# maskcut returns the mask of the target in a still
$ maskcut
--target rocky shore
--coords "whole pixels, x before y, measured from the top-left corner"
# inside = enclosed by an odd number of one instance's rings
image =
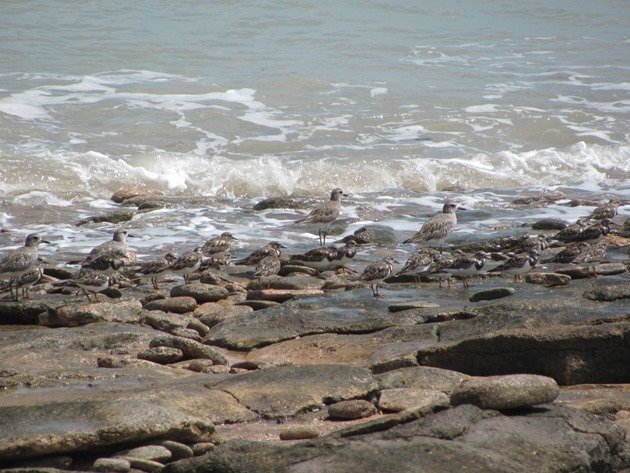
[[[0,466],[4,471],[27,472],[94,471],[105,472],[316,472],[405,471],[557,471],[610,472],[630,469],[630,283],[627,259],[600,263],[595,278],[574,268],[553,268],[528,274],[524,282],[514,283],[510,277],[484,275],[465,289],[459,285],[439,289],[437,282],[389,277],[381,298],[373,298],[368,286],[350,275],[329,273],[323,278],[306,269],[289,268],[263,282],[252,277],[252,267],[230,267],[193,274],[191,284],[166,279],[156,291],[149,285],[120,284],[92,303],[74,292],[55,290],[51,273],[31,289],[31,300],[0,302]]]

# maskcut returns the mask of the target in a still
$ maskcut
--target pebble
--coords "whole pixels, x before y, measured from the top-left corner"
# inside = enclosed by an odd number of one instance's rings
[[[194,456],[199,456],[207,453],[215,449],[215,445],[213,443],[207,442],[200,442],[192,445],[191,449],[192,448]]]
[[[599,276],[608,276],[622,274],[627,271],[626,265],[622,263],[601,263],[594,266],[595,273]],[[569,266],[557,270],[558,273],[569,276],[573,279],[586,279],[584,278],[594,277],[593,272],[593,267],[581,266]]]
[[[164,464],[156,461],[148,460],[139,458],[131,457],[125,457],[130,463],[132,468],[148,472],[152,472],[157,471],[164,468]]]
[[[216,364],[227,364],[227,361],[222,354],[210,347],[201,343],[186,338],[166,335],[162,336],[159,336],[150,341],[150,348],[163,346],[180,349],[186,358],[199,358],[210,359]]]
[[[169,347],[160,346],[160,347],[149,348],[138,353],[137,358],[160,364],[169,364],[174,363],[183,359],[184,355],[180,349]]]
[[[495,288],[478,292],[470,296],[469,301],[472,302],[477,302],[487,300],[493,300],[513,295],[515,293],[515,289],[510,287],[498,287],[500,288]]]
[[[247,295],[247,300],[257,300],[255,301],[265,300],[279,302],[284,302],[291,299],[298,298],[319,296],[323,296],[324,294],[323,290],[313,289],[298,290],[268,289],[264,289],[262,290],[257,290],[249,291]]]
[[[107,356],[98,356],[97,359],[97,366],[101,368],[121,368],[129,364],[129,360],[123,357]]]
[[[98,458],[93,462],[92,468],[94,471],[101,472],[124,473],[130,470],[131,466],[130,462],[126,459],[120,458]]]
[[[319,432],[316,428],[307,426],[292,426],[294,427],[289,427],[279,433],[279,438],[282,440],[296,440],[311,439],[319,437]]]
[[[238,304],[241,305],[248,306],[255,310],[260,310],[276,306],[280,304],[279,302],[264,300],[246,300]]]
[[[377,413],[376,407],[370,402],[365,400],[356,399],[354,400],[348,400],[335,403],[328,406],[328,416],[330,419],[343,420],[351,420],[369,417]]]
[[[532,225],[532,229],[537,230],[561,230],[567,227],[569,223],[564,220],[555,218],[547,218],[539,220]]]
[[[253,312],[253,308],[243,305],[238,305],[226,307],[217,303],[207,303],[199,306],[194,312],[195,317],[199,318],[199,321],[208,327],[212,327],[217,324],[227,319]]]
[[[201,321],[197,319],[192,319],[188,324],[186,328],[188,329],[195,330],[201,337],[208,335],[210,332],[209,327]]]
[[[185,328],[177,328],[170,331],[171,334],[176,336],[185,338],[200,342],[203,340],[199,332],[193,329]]]
[[[559,394],[559,388],[555,380],[546,376],[526,374],[517,374],[513,375],[494,376],[475,378],[464,381],[452,391],[450,398],[452,406],[463,404],[472,404],[483,409],[494,409],[499,410],[523,408],[553,402]]]
[[[143,308],[150,311],[157,310],[165,312],[171,312],[181,314],[193,311],[197,308],[197,302],[194,297],[185,296],[181,297],[172,297],[164,299],[158,299],[147,303]]]

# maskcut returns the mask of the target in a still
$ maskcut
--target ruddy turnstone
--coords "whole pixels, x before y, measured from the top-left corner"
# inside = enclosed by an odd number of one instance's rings
[[[341,198],[344,194],[341,188],[336,188],[332,190],[330,200],[323,203],[313,208],[308,215],[295,221],[295,223],[308,225],[312,228],[317,228],[321,247],[325,246],[327,233],[331,223],[336,220],[339,215],[341,208]]]
[[[230,232],[223,232],[220,236],[207,240],[201,248],[202,253],[206,257],[217,257],[223,254],[230,253],[234,241],[237,240]]]
[[[621,200],[612,198],[609,202],[596,207],[588,217],[586,217],[586,220],[594,220],[613,219],[618,213],[618,208],[621,204]]]
[[[438,265],[438,269],[449,274],[459,276],[461,277],[464,289],[469,287],[468,278],[480,274],[484,269],[485,262],[490,256],[490,254],[480,251],[472,255],[465,254],[461,252],[454,254],[455,258]]]
[[[277,253],[279,254],[281,248],[285,248],[282,244],[278,242],[272,242],[256,250],[245,258],[238,260],[233,264],[238,265],[243,265],[254,266],[258,264],[262,259],[272,254]]]
[[[535,267],[538,262],[539,253],[535,250],[533,250],[529,253],[508,254],[509,258],[507,261],[492,269],[488,272],[499,272],[505,274],[510,274],[514,275],[514,282],[518,282],[519,279],[522,279],[522,275],[525,274]]]
[[[603,260],[605,256],[607,248],[606,244],[602,242],[591,244],[587,242],[578,242],[569,245],[550,259],[545,260],[545,263],[555,263],[568,264],[572,263],[576,264],[585,263],[587,264],[587,274],[588,276],[592,263],[594,276],[596,274],[594,266]]]
[[[447,202],[443,207],[442,212],[435,215],[428,219],[422,226],[420,230],[411,237],[404,241],[404,243],[422,243],[430,245],[438,244],[442,245],[443,243],[454,230],[457,223],[456,211],[460,205],[453,202]]]
[[[370,282],[370,287],[375,298],[380,297],[379,288],[379,283],[386,278],[392,273],[394,261],[393,257],[385,257],[384,259],[369,265],[365,268],[360,276],[360,280]]]
[[[310,250],[303,254],[295,255],[291,256],[290,261],[295,264],[306,266],[315,269],[319,272],[340,268],[351,262],[356,254],[356,241],[352,240],[348,240],[344,246],[338,248],[334,246],[321,247]]]
[[[167,252],[162,259],[145,261],[139,261],[133,266],[129,268],[133,273],[146,277],[150,277],[150,281],[154,289],[159,289],[158,282],[159,276],[168,270],[173,262],[177,258],[175,254],[171,252]]]
[[[262,278],[267,277],[273,276],[277,275],[281,268],[281,259],[280,261],[281,252],[280,248],[274,248],[268,252],[270,253],[258,262],[256,266],[253,276],[258,279],[259,283],[261,282]]]
[[[193,250],[185,253],[181,256],[172,261],[168,269],[168,271],[182,276],[186,285],[190,282],[190,274],[198,270],[201,266],[203,258],[203,255],[199,246]]]
[[[412,275],[417,278],[420,274],[426,273],[434,267],[436,262],[439,258],[440,252],[432,248],[426,248],[421,249],[409,257],[401,270],[397,272],[397,275]]]
[[[20,277],[34,268],[38,263],[38,245],[41,243],[50,243],[43,239],[37,234],[28,234],[26,238],[24,246],[8,253],[0,262],[0,278],[9,279],[9,288],[12,300],[18,301],[19,296],[17,283]],[[15,296],[13,292],[13,286],[15,286]]]

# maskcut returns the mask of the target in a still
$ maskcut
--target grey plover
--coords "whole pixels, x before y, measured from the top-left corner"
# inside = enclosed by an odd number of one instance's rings
[[[490,254],[480,251],[473,255],[465,254],[462,252],[454,254],[455,258],[439,265],[439,270],[449,274],[461,277],[463,287],[466,288],[470,287],[468,280],[471,276],[475,276],[483,273],[485,261],[490,257]]]
[[[529,253],[508,254],[510,258],[503,263],[487,272],[494,272],[514,275],[514,282],[517,282],[522,279],[522,275],[527,273],[537,265],[539,254],[536,250],[533,250]]]
[[[190,284],[190,274],[198,270],[201,266],[203,258],[203,255],[199,246],[193,250],[185,253],[181,256],[172,261],[167,271],[183,276],[185,284]]]
[[[242,259],[238,260],[233,263],[236,265],[241,265],[254,266],[258,264],[262,259],[272,254],[279,252],[284,246],[280,243],[275,241],[269,243],[261,248],[256,250],[246,257]]]
[[[411,237],[404,241],[404,243],[422,243],[430,246],[439,244],[441,246],[444,242],[454,230],[457,223],[456,211],[460,205],[453,202],[447,202],[443,207],[442,212],[435,215],[428,219],[422,226],[420,230]]]
[[[336,188],[332,190],[330,200],[323,203],[313,208],[308,215],[295,221],[295,223],[308,225],[311,228],[316,228],[318,231],[320,245],[325,246],[326,240],[327,232],[332,222],[338,218],[341,208],[341,198],[344,194],[341,188]]]
[[[8,253],[0,262],[0,278],[9,279],[9,288],[12,300],[17,301],[19,297],[17,283],[20,277],[34,268],[38,262],[38,245],[41,243],[50,243],[43,239],[37,234],[28,234],[26,238],[24,246]],[[13,286],[15,286],[15,296],[13,292]]]
[[[216,257],[230,252],[232,248],[234,240],[238,240],[229,232],[223,232],[220,236],[212,238],[206,241],[201,248],[202,253],[206,257]]]
[[[417,279],[420,275],[429,271],[434,268],[440,254],[438,250],[426,247],[421,249],[409,257],[403,266],[402,269],[397,272],[397,275],[413,275]]]
[[[375,298],[382,296],[379,292],[379,284],[384,279],[388,277],[392,272],[395,261],[392,257],[386,257],[383,259],[369,265],[365,268],[360,276],[360,280],[370,282],[370,287]]]
[[[84,259],[79,261],[82,269],[99,271],[108,273],[112,273],[112,261],[117,259],[121,260],[125,264],[135,261],[137,257],[127,246],[126,240],[129,235],[128,231],[124,229],[117,229],[114,233],[112,240],[101,244],[91,250],[89,254]]]

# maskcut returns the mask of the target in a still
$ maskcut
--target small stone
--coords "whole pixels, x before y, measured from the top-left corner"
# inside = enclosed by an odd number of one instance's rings
[[[166,448],[170,451],[172,456],[170,461],[174,461],[185,458],[190,458],[194,456],[193,450],[187,445],[183,444],[179,442],[168,440],[166,440],[160,443],[160,445]]]
[[[194,360],[190,360],[186,368],[187,369],[194,372],[205,373],[211,372],[211,368],[214,364],[212,360],[204,359],[196,359]],[[227,370],[229,368],[225,365],[221,365],[226,367]]]
[[[295,196],[277,196],[275,197],[271,197],[258,202],[253,208],[253,209],[258,211],[270,209],[308,209],[318,202],[315,199]]]
[[[133,197],[155,195],[162,195],[161,192],[153,189],[149,189],[135,186],[137,187],[133,187],[123,188],[118,190],[111,196],[111,200],[116,203],[122,203],[123,201]]]
[[[426,301],[407,301],[409,302],[396,303],[388,306],[388,310],[393,313],[411,309],[426,308],[436,308],[440,306],[438,304]]]
[[[238,304],[250,307],[254,310],[260,310],[265,309],[276,306],[281,304],[279,302],[263,300],[247,300]]]
[[[311,439],[319,437],[319,432],[316,428],[307,426],[292,426],[294,427],[289,427],[279,433],[279,438],[282,440],[296,440]]]
[[[184,355],[182,351],[176,348],[160,346],[160,347],[149,348],[138,353],[137,358],[160,364],[169,364],[174,363],[183,359]]]
[[[121,368],[129,364],[129,360],[126,358],[117,357],[113,356],[98,356],[97,359],[97,366],[101,368]]]
[[[393,389],[388,389],[381,391],[377,407],[384,411],[395,412],[400,412],[407,409],[419,409],[423,408],[432,409],[436,407],[448,407],[450,404],[449,398],[444,392],[430,389],[404,388],[397,388]]]
[[[149,302],[143,307],[147,310],[153,311],[157,310],[165,312],[171,312],[181,314],[194,311],[197,307],[197,302],[194,297],[185,296],[180,297],[172,297],[164,299],[160,299]]]
[[[369,401],[358,399],[353,400],[348,400],[335,403],[328,406],[328,418],[338,420],[351,420],[369,417],[377,413],[376,407]]]
[[[209,326],[205,324],[201,321],[197,319],[192,319],[188,324],[186,328],[191,330],[195,330],[201,337],[208,335],[210,333]]]
[[[466,380],[471,379],[471,377],[463,373],[456,371],[434,367],[426,366],[416,366],[403,368],[374,375],[382,390],[397,388],[409,388],[440,391],[446,393],[450,393],[456,387]]]
[[[200,322],[201,322],[208,327],[212,327],[221,322],[230,318],[253,312],[252,308],[248,306],[242,305],[231,306],[227,307],[217,303],[206,303],[199,306],[194,312],[195,317],[198,317]]]
[[[510,287],[501,287],[499,288],[495,288],[478,292],[470,296],[469,301],[472,302],[477,302],[487,300],[493,300],[509,296],[515,294],[515,289]]]
[[[215,302],[219,300],[227,298],[229,295],[229,291],[223,287],[215,285],[200,283],[190,283],[192,284],[187,284],[175,286],[171,289],[170,295],[173,297],[184,296],[192,297],[200,304],[211,302]]]
[[[626,273],[627,269],[626,265],[622,263],[601,263],[594,266],[569,266],[557,270],[557,273],[570,276],[573,279],[583,279],[598,276],[608,276]]]
[[[466,380],[453,390],[450,399],[452,405],[472,404],[483,409],[494,409],[499,410],[523,408],[553,402],[559,394],[559,388],[555,380],[545,376],[525,374],[514,374],[516,375],[493,376]]]
[[[547,287],[551,287],[564,285],[568,285],[572,279],[570,275],[555,273],[546,273],[537,272],[533,273],[526,274],[525,281],[528,283],[542,285]]]
[[[586,292],[584,293],[584,297],[591,300],[598,301],[613,301],[630,298],[630,285],[624,284],[626,285],[618,285],[602,286]]]
[[[200,342],[202,341],[202,338],[198,331],[192,329],[184,328],[177,328],[169,332],[173,335],[180,337],[186,338]]]
[[[163,446],[159,445],[149,445],[130,449],[121,454],[121,456],[130,457],[134,457],[132,458],[147,460],[163,462],[170,460],[172,456],[170,450]]]
[[[130,470],[131,466],[130,462],[128,460],[121,458],[97,458],[92,465],[92,469],[98,472],[124,473]]]

